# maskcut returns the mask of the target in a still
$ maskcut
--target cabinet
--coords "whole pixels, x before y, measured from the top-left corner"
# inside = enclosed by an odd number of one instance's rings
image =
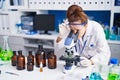
[[[89,11],[107,11],[105,10],[109,11],[107,10],[111,11],[110,22],[110,27],[113,26],[114,13],[117,12],[120,12],[119,9],[120,11],[120,7],[119,6],[115,6],[115,0],[89,0],[91,1],[87,0],[88,1],[82,0],[56,0],[58,1],[54,0],[50,1],[52,0],[9,0],[7,1],[9,4],[9,9],[14,10],[12,9],[23,10],[30,11],[41,10],[45,11],[46,10],[67,10],[70,5],[75,4],[80,5],[84,10]],[[89,4],[89,8],[88,6]]]
[[[56,34],[50,35],[42,35],[44,34],[40,35],[25,35],[21,37],[23,37],[25,42],[24,43],[24,47],[28,53],[29,50],[33,50],[31,51],[36,52],[36,48],[37,49],[39,44],[43,45],[43,47],[46,51],[53,50],[54,50],[55,55],[56,53],[56,49],[55,48],[56,44],[55,43],[57,42],[55,42],[58,35],[57,32]]]
[[[8,0],[9,2],[9,9],[27,9],[28,7],[28,0]]]
[[[52,0],[9,0],[9,9],[14,10],[12,9],[17,9],[19,11],[23,10],[26,11],[31,11],[31,12],[36,10],[37,11],[41,10],[41,11],[56,10],[67,10],[70,5],[75,4],[79,5],[86,11],[109,11],[111,12],[110,19],[110,27],[114,26],[113,25],[114,19],[114,13],[117,13],[115,12],[119,13],[120,8],[119,6],[115,6],[115,0],[89,0],[91,1],[87,0],[88,1],[82,0],[56,0],[58,1],[54,0],[50,1]],[[89,4],[89,8],[88,6]]]
[[[35,9],[46,10],[67,10],[70,5],[75,4],[79,5],[85,10],[111,10],[111,8],[112,0],[56,0],[58,1],[54,0],[50,1],[52,0],[30,0],[28,1],[29,7],[27,8],[31,9]],[[89,8],[88,6],[89,4]]]
[[[115,13],[119,13],[120,16],[120,5],[118,6],[115,5],[115,0],[112,0],[112,1],[111,14],[111,18],[110,23],[111,27],[115,25],[114,24]],[[116,1],[117,1],[118,0],[116,0]]]
[[[5,35],[16,34],[17,32],[16,24],[18,20],[19,22],[20,17],[20,13],[17,11],[0,11],[0,35]]]

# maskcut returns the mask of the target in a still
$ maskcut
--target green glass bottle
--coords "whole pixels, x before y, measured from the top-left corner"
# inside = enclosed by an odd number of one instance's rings
[[[3,36],[4,42],[3,47],[1,53],[1,60],[6,61],[12,60],[11,59],[11,58],[13,55],[13,53],[9,46],[8,41],[8,36]]]
[[[105,24],[104,30],[106,39],[109,39],[109,33],[110,35],[109,31],[110,33],[109,28],[108,24]]]
[[[108,78],[107,80],[119,80],[118,77],[119,79],[120,68],[118,66],[118,59],[114,58],[113,57],[110,61],[110,67],[109,71]]]

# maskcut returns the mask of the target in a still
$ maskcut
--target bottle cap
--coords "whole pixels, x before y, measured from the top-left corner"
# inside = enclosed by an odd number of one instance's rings
[[[13,51],[13,54],[16,54],[16,51]]]
[[[116,58],[111,58],[110,61],[111,64],[118,64],[118,59]]]
[[[18,53],[22,53],[22,50],[19,50]]]

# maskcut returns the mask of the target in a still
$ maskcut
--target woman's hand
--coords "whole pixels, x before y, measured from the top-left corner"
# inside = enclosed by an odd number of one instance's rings
[[[62,38],[58,36],[56,42],[59,43],[62,39]]]
[[[84,57],[80,57],[80,65],[84,67],[87,67],[93,64],[92,61]]]
[[[79,39],[85,34],[86,30],[86,29],[87,28],[83,27],[79,29],[78,28],[79,36],[78,34],[78,39]]]
[[[79,39],[84,35],[86,31],[87,25],[83,26],[73,26],[69,27],[71,28],[71,31],[72,29],[74,33],[78,32],[79,33],[78,38]]]
[[[64,38],[70,31],[70,29],[68,25],[64,23],[60,24],[59,25],[59,37]]]
[[[57,38],[56,42],[58,43],[59,42],[69,34],[70,30],[69,26],[67,25],[67,21],[64,21],[64,23],[59,24],[59,36]]]

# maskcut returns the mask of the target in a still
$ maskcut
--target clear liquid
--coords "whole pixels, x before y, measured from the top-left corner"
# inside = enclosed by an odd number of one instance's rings
[[[118,74],[114,73],[109,73],[108,78],[107,80],[118,80],[119,76]]]
[[[13,54],[12,50],[2,50],[1,53],[1,60],[6,61],[8,61],[12,59],[10,58],[14,55]]]

